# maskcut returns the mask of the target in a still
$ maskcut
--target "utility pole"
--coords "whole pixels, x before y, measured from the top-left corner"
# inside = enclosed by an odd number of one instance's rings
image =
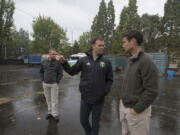
[[[72,32],[72,47],[73,45],[73,30]]]
[[[3,59],[4,54],[3,56],[3,49],[4,51],[3,44],[1,49],[2,55],[1,53]]]
[[[50,38],[51,36],[51,32],[50,25],[48,23],[47,35],[47,39],[49,48],[51,48],[52,47]]]
[[[5,43],[4,47],[5,51],[5,55],[4,58],[7,59],[7,39],[5,37],[5,41],[4,45]]]
[[[6,55],[7,51],[6,48],[7,50],[6,45],[5,43],[5,54],[4,58],[7,59],[7,53]]]

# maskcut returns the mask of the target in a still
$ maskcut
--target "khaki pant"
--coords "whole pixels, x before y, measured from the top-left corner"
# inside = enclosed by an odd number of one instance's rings
[[[130,108],[126,108],[123,104],[124,103],[120,103],[120,119],[122,126],[122,135],[149,135],[150,118],[151,116],[151,106],[146,109],[146,110],[139,114],[137,114],[135,115],[130,112]]]
[[[44,94],[45,96],[48,107],[48,114],[52,114],[54,117],[57,116],[58,116],[58,101],[59,89],[58,84],[51,84],[43,83]]]

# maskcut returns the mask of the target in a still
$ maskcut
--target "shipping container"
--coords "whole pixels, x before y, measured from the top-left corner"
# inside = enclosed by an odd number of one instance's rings
[[[158,69],[161,74],[165,74],[168,67],[168,55],[164,53],[149,53],[149,54],[152,58],[154,61],[154,62],[156,65]]]
[[[24,56],[24,64],[40,64],[41,62],[41,56],[37,55],[27,55],[29,56]]]
[[[105,55],[104,57],[110,61],[111,62],[113,71],[117,71],[119,67],[125,68],[127,59],[125,56],[117,56]]]

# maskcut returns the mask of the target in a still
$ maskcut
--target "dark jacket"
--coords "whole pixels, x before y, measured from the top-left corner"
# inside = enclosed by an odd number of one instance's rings
[[[89,51],[86,56],[78,60],[76,64],[71,67],[69,65],[66,60],[63,65],[63,66],[66,72],[67,72],[71,75],[73,75],[78,74],[81,70],[81,74],[79,88],[81,93],[81,97],[85,102],[94,104],[99,102],[103,101],[104,98],[109,92],[113,82],[113,76],[111,63],[106,59],[102,56],[98,57],[94,62],[92,55],[92,51]]]
[[[140,51],[136,57],[132,59],[129,59],[127,66],[125,70],[125,73],[123,81],[123,85],[121,91],[121,98],[123,102],[123,104],[127,107],[133,108],[137,113],[140,113],[150,106],[156,97],[158,92],[158,71],[155,64],[154,63],[150,56],[142,51]]]
[[[41,81],[45,81],[43,82],[50,84],[59,83],[63,75],[63,69],[60,63],[55,59],[51,60],[44,60],[41,65],[40,72]]]

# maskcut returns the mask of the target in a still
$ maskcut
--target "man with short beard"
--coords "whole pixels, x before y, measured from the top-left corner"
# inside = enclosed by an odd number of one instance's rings
[[[130,57],[127,63],[126,67],[121,91],[120,106],[120,120],[122,124],[122,135],[149,135],[149,128],[151,112],[151,105],[152,103],[155,99],[157,95],[158,85],[158,71],[151,57],[147,54],[141,49],[141,45],[143,41],[143,36],[141,32],[137,31],[130,31],[130,32],[124,35],[123,38],[123,47],[126,53],[130,54]]]

